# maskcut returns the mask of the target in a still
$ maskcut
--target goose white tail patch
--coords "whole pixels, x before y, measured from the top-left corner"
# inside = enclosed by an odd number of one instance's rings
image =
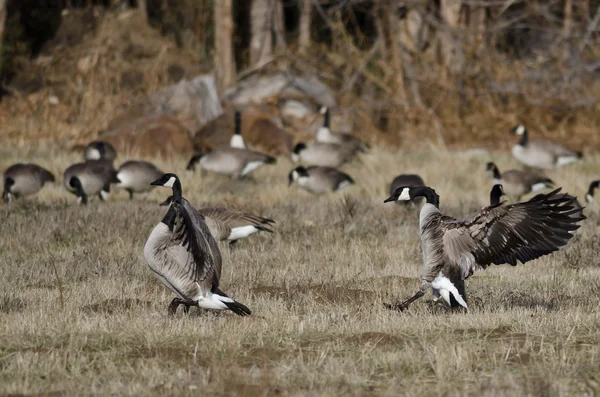
[[[118,186],[126,188],[131,186],[132,182],[130,179],[130,174],[126,172],[120,170],[117,174],[117,179],[121,182],[117,183],[117,187]]]
[[[242,175],[244,175],[248,174],[256,169],[262,165],[263,165],[263,162],[261,161],[256,161],[252,162],[249,162],[244,168],[242,172]]]
[[[234,134],[231,138],[230,142],[230,146],[234,148],[245,149],[246,147],[244,140],[242,136],[237,134]]]
[[[408,188],[404,188],[398,198],[397,201],[409,201],[411,200],[409,192],[410,189]]]
[[[580,159],[576,156],[563,156],[565,157],[560,157],[557,159],[557,163],[556,163],[558,167],[575,162],[576,161]]]
[[[235,240],[247,237],[256,232],[259,230],[254,226],[243,226],[241,227],[233,228],[231,231],[230,235],[228,236],[228,240]]]
[[[459,293],[457,289],[451,281],[445,276],[440,272],[431,284],[432,288],[437,289],[446,302],[450,305],[450,294],[451,292],[455,299],[462,307],[468,308],[466,303],[463,298]]]
[[[168,188],[172,188],[176,180],[176,178],[174,177],[170,177],[169,179],[163,186]]]
[[[201,296],[198,300],[198,306],[203,309],[224,310],[228,309],[227,305],[222,302],[233,302],[233,300],[227,297],[225,297],[208,292],[205,296]]]
[[[531,188],[532,192],[536,192],[544,189],[548,187],[549,186],[545,183],[537,183],[533,185],[532,186]]]
[[[100,190],[100,195],[104,201],[107,201],[109,199],[110,195],[110,193],[103,190],[101,192]]]

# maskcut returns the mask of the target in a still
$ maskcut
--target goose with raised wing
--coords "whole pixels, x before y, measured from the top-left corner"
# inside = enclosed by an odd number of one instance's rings
[[[267,164],[276,164],[276,158],[261,153],[245,149],[241,149],[232,147],[221,147],[205,153],[199,153],[193,156],[188,163],[187,170],[194,170],[197,163],[203,169],[214,172],[240,178],[248,175],[260,167]]]
[[[533,172],[518,170],[511,170],[501,173],[495,163],[489,162],[486,167],[486,170],[492,172],[493,184],[501,184],[506,195],[509,196],[518,201],[524,195],[542,190],[546,188],[551,188],[554,183],[550,178]]]
[[[128,191],[131,200],[133,198],[134,193],[141,193],[149,191],[154,187],[151,183],[161,177],[164,173],[153,164],[145,161],[127,161],[118,168],[117,175],[118,182],[117,186]]]
[[[518,261],[525,263],[558,250],[568,242],[573,236],[572,232],[578,229],[585,216],[571,217],[572,214],[580,210],[574,209],[573,199],[559,194],[560,189],[536,197],[528,201],[507,205],[500,203],[486,207],[467,218],[459,219],[443,215],[439,209],[439,197],[433,189],[426,186],[416,187],[404,186],[397,189],[385,202],[412,200],[418,196],[427,199],[420,212],[420,233],[422,244],[424,268],[420,278],[422,287],[415,295],[406,301],[388,305],[389,308],[401,310],[407,309],[411,303],[423,296],[429,286],[440,294],[446,303],[453,307],[467,307],[467,297],[465,291],[465,280],[475,272],[486,268],[492,264],[509,264],[516,266]]]
[[[15,197],[27,196],[35,194],[43,187],[46,182],[54,182],[56,177],[49,171],[36,164],[30,163],[25,164],[19,163],[11,166],[5,170],[3,177],[3,201],[10,202]]]
[[[312,193],[319,195],[324,193],[337,191],[355,183],[353,179],[347,174],[333,167],[313,166],[307,167],[299,166],[292,170],[288,175],[288,186],[290,186],[295,182],[302,188]]]
[[[247,213],[231,208],[219,206],[207,207],[198,210],[199,213],[203,215],[211,233],[216,240],[223,241],[229,241],[231,245],[235,243],[240,239],[248,237],[257,232],[263,231],[273,233],[273,229],[274,220]],[[169,196],[164,202],[159,205],[163,206],[170,205],[174,196]]]
[[[514,158],[525,165],[533,168],[546,169],[551,169],[580,160],[583,156],[582,152],[577,152],[561,145],[547,140],[530,140],[528,130],[521,124],[511,129],[511,134],[520,136],[519,142],[512,147],[512,154]]]
[[[112,166],[112,160],[90,160],[83,163],[79,163],[72,165],[65,170],[63,177],[63,182],[66,189],[77,196],[78,203],[86,205],[89,197],[98,195],[101,200],[107,200],[110,195],[110,185],[119,182],[116,171]]]
[[[204,216],[194,209],[190,203],[182,196],[182,187],[178,176],[169,172],[151,184],[155,186],[162,186],[172,189],[172,198],[167,212],[161,221],[153,229],[144,247],[144,256],[150,268],[157,276],[176,296],[169,306],[169,313],[174,315],[179,305],[184,305],[187,311],[191,305],[206,309],[230,310],[239,315],[250,315],[251,311],[244,305],[232,299],[219,289],[222,261],[221,254],[217,243],[210,231]]]

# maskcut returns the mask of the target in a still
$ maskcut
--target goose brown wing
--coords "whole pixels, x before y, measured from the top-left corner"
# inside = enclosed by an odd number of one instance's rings
[[[582,215],[573,217],[579,210],[574,208],[573,198],[558,193],[560,188],[550,193],[538,196],[528,201],[505,206],[501,204],[487,207],[469,218],[459,220],[448,217],[443,217],[442,224],[444,230],[443,241],[445,258],[460,268],[464,279],[475,271],[493,264],[502,264],[507,263],[515,266],[518,261],[524,263],[556,251],[567,243],[573,236],[571,232],[579,228],[578,222],[586,218]]]
[[[195,282],[212,281],[212,287],[218,287],[221,270],[221,256],[217,243],[210,232],[202,214],[195,210],[191,204],[184,198],[180,198],[175,200],[173,204],[178,216],[178,222],[174,229],[174,239],[180,243],[186,250],[193,260],[188,260],[186,264],[187,268],[186,271]]]

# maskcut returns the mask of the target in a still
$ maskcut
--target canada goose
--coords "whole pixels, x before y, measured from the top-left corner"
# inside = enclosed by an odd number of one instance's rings
[[[306,190],[317,195],[342,189],[346,186],[355,183],[353,179],[349,175],[331,167],[315,166],[306,167],[300,166],[291,171],[288,176],[288,186],[295,182],[301,187]]]
[[[503,185],[499,184],[495,184],[492,188],[490,192],[490,206],[494,206],[500,203],[500,201],[501,197],[505,195],[503,187]]]
[[[573,236],[570,232],[580,228],[576,223],[586,218],[582,215],[576,218],[569,216],[574,212],[572,200],[558,194],[560,189],[527,201],[508,205],[501,203],[486,207],[467,218],[457,219],[442,214],[439,209],[439,197],[431,187],[412,187],[404,186],[397,189],[385,202],[409,200],[419,197],[425,197],[426,201],[420,212],[420,231],[424,261],[424,270],[421,276],[421,290],[407,301],[388,306],[394,309],[406,309],[410,304],[424,295],[426,289],[430,286],[441,294],[445,302],[454,307],[461,306],[467,309],[464,280],[476,271],[481,270],[492,264],[517,264],[517,260],[524,263],[556,251],[567,243]]]
[[[171,188],[173,197],[168,210],[160,223],[154,227],[144,247],[144,256],[150,268],[166,286],[177,295],[170,304],[168,310],[170,314],[175,314],[178,306],[183,304],[187,311],[191,305],[206,309],[230,310],[239,315],[250,315],[251,311],[246,306],[233,300],[219,289],[222,260],[218,245],[211,233],[202,214],[198,213],[182,195],[182,188],[178,177],[174,174],[168,173],[150,184]]]
[[[76,195],[78,199],[78,203],[88,204],[88,197],[98,194],[101,200],[107,200],[110,193],[110,184],[119,182],[114,169],[109,161],[101,160],[90,160],[83,163],[79,163],[72,165],[65,170],[63,177],[63,182],[66,189]]]
[[[190,170],[194,170],[196,162],[200,167],[217,173],[231,175],[237,177],[242,177],[250,173],[264,164],[276,164],[276,158],[260,153],[249,150],[229,147],[221,147],[204,154],[204,153],[197,154],[191,158],[186,169]]]
[[[425,186],[423,179],[419,175],[413,174],[401,174],[396,176],[392,182],[389,189],[390,195],[394,193],[398,187],[405,186]],[[424,198],[416,198],[418,199],[402,202],[396,201],[396,203],[400,205],[402,204],[406,205],[413,204],[421,204]]]
[[[229,241],[232,246],[235,243],[241,238],[245,238],[257,232],[262,231],[273,233],[272,226],[275,221],[271,219],[258,216],[249,213],[245,213],[231,208],[216,206],[218,207],[207,207],[196,210],[205,217],[205,221],[214,238],[220,241]],[[164,202],[159,205],[163,206],[170,205],[174,196],[169,196]]]
[[[347,162],[353,157],[356,152],[356,150],[348,146],[331,143],[316,142],[308,146],[303,142],[296,144],[292,153],[292,160],[295,162],[300,162],[312,165],[330,167],[338,167]]]
[[[518,201],[523,195],[551,187],[554,183],[552,180],[544,176],[532,172],[517,170],[511,170],[501,173],[495,163],[491,162],[487,162],[486,170],[492,172],[493,180],[493,184],[502,184],[505,194],[512,197]]]
[[[599,187],[600,183],[600,180],[597,180],[590,183],[588,191],[585,197],[585,201],[590,204],[593,200],[594,194],[595,189]]]
[[[235,129],[230,141],[230,147],[241,149],[246,149],[246,146],[243,138],[241,134],[241,114],[238,110],[235,113]]]
[[[117,156],[116,150],[110,143],[103,141],[95,141],[90,143],[85,147],[84,156],[85,160],[108,160],[113,161]]]
[[[353,149],[363,152],[366,151],[366,146],[356,137],[349,134],[337,133],[332,132],[330,128],[330,109],[326,106],[322,106],[319,112],[324,115],[324,121],[323,126],[318,129],[317,133],[316,142],[331,143],[342,145],[347,145]]]
[[[27,164],[18,163],[11,166],[5,170],[3,181],[4,188],[3,193],[3,198],[5,202],[10,202],[13,196],[18,197],[31,195],[36,193],[43,187],[46,182],[54,182],[55,178],[52,173],[36,164],[29,163]]]
[[[153,186],[150,184],[164,174],[154,164],[143,161],[128,161],[121,165],[117,173],[117,178],[119,181],[118,186],[128,191],[131,199],[133,199],[133,194],[149,191]]]
[[[535,168],[548,169],[552,169],[581,159],[583,156],[582,152],[576,152],[553,142],[545,140],[529,140],[527,129],[521,124],[511,130],[511,134],[522,136],[517,144],[513,146],[512,151],[513,157],[527,166]]]

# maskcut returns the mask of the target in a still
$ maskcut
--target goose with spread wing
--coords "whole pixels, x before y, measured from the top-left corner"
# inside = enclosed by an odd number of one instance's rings
[[[187,311],[191,305],[206,309],[230,310],[239,315],[250,315],[251,311],[244,305],[232,299],[219,289],[222,260],[219,248],[206,223],[204,216],[194,209],[190,203],[182,196],[182,188],[179,178],[174,174],[166,174],[151,184],[171,188],[173,195],[168,211],[160,223],[155,226],[144,247],[144,256],[150,268],[167,287],[176,294],[169,307],[169,313],[174,315],[179,305],[183,304]]]
[[[439,209],[439,197],[432,188],[425,186],[404,186],[398,188],[385,202],[412,200],[418,196],[427,199],[420,212],[420,231],[424,262],[424,269],[421,276],[421,288],[414,296],[404,302],[388,305],[391,309],[406,310],[410,304],[424,295],[427,288],[432,287],[452,307],[467,307],[464,281],[476,271],[484,269],[493,264],[510,264],[516,267],[517,261],[524,263],[556,251],[567,243],[573,236],[572,232],[580,227],[577,223],[586,218],[582,215],[573,218],[574,213],[582,211],[573,207],[573,197],[559,194],[560,188],[547,194],[541,194],[526,202],[504,205],[504,202],[491,205],[464,219],[457,219],[442,214]]]

